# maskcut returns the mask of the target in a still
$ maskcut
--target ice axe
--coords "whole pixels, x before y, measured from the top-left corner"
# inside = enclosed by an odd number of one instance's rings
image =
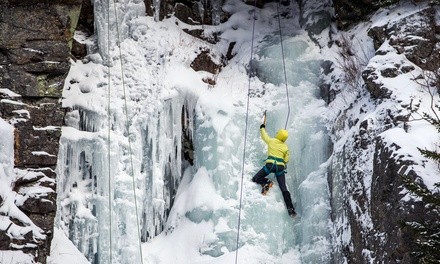
[[[266,122],[267,110],[265,110],[263,116],[263,123],[266,127]]]

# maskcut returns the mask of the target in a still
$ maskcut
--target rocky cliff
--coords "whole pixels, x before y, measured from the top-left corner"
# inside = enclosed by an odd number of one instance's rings
[[[65,78],[69,70],[73,36],[80,12],[81,0],[70,0],[48,1],[43,0],[13,1],[1,0],[0,8],[0,117],[14,126],[14,173],[16,177],[11,180],[11,192],[15,194],[15,206],[28,217],[17,217],[18,213],[9,208],[2,208],[0,215],[9,218],[9,225],[0,230],[0,250],[19,250],[33,255],[38,262],[45,263],[48,255],[53,234],[53,227],[56,208],[56,178],[55,169],[64,114],[60,102]],[[7,204],[7,197],[0,197],[2,207]],[[31,225],[37,226],[33,231],[24,228]],[[26,230],[18,233],[13,230]]]
[[[427,84],[425,75],[427,71],[435,72],[439,68],[440,54],[438,33],[440,29],[438,22],[439,8],[438,4],[425,2],[416,4],[405,2],[370,17],[372,23],[367,30],[369,40],[362,42],[361,32],[366,32],[356,28],[356,22],[350,25],[355,28],[341,33],[350,39],[351,48],[359,44],[360,49],[356,55],[346,51],[345,55],[352,58],[357,56],[357,68],[363,79],[353,85],[354,89],[346,93],[342,101],[346,104],[334,121],[332,128],[334,151],[329,181],[331,186],[333,219],[335,227],[336,264],[346,260],[350,263],[419,263],[413,252],[417,246],[413,231],[403,224],[409,222],[434,221],[437,216],[433,216],[420,200],[409,195],[403,180],[403,175],[419,182],[428,175],[428,161],[418,157],[417,148],[409,154],[402,150],[411,142],[420,142],[420,136],[413,132],[418,118],[412,114],[414,110],[432,103],[429,99],[423,98],[429,86],[435,91],[435,84]],[[343,92],[339,87],[344,86],[349,90],[346,78],[341,82],[334,77],[330,85],[333,97],[327,93],[325,97],[335,99],[334,94]],[[339,61],[338,66],[349,72],[349,67]],[[369,46],[372,46],[373,54],[368,54]],[[343,5],[335,3],[336,11]],[[337,103],[333,102],[329,105],[337,108]],[[339,19],[344,14],[338,13]]]

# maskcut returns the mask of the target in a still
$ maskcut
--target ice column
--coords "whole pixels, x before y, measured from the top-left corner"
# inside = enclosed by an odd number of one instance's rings
[[[156,236],[164,229],[166,220],[168,216],[184,171],[194,160],[191,153],[194,127],[194,118],[195,96],[188,94],[171,98],[165,101],[162,108],[155,112],[142,127],[142,158],[141,173],[145,180],[144,185],[146,189],[142,202],[142,239],[145,241]]]
[[[108,63],[108,48],[113,49],[116,45],[120,45],[120,43],[130,35],[130,21],[134,18],[145,14],[145,6],[142,1],[130,0],[107,0],[103,1],[97,0],[93,0],[95,24],[95,32],[97,32],[98,50],[104,62]]]
[[[136,210],[138,212],[141,235],[144,241],[162,231],[164,222],[170,209],[182,170],[181,153],[181,125],[180,114],[184,101],[191,108],[190,100],[177,99],[163,103],[158,98],[156,110],[150,112],[145,106],[145,102],[139,102],[130,97],[130,92],[138,92],[137,96],[148,91],[145,87],[137,87],[137,82],[126,81],[127,97],[122,92],[122,73],[119,69],[120,59],[126,59],[127,54],[122,47],[123,57],[119,57],[119,47],[130,34],[130,19],[144,13],[142,1],[95,1],[95,18],[97,33],[97,54],[91,54],[89,65],[78,63],[78,73],[74,69],[69,77],[76,81],[66,81],[68,88],[64,92],[67,99],[63,105],[71,110],[66,117],[67,126],[63,128],[57,172],[58,176],[58,202],[57,223],[86,257],[93,263],[109,263],[111,257],[113,263],[140,263]],[[130,64],[125,64],[125,74],[131,74]],[[111,90],[109,110],[107,99],[109,88]],[[128,102],[128,113],[125,113],[125,98]],[[107,82],[110,68],[111,88]],[[87,93],[80,89],[87,85]],[[137,208],[135,204],[135,196],[137,201]],[[81,72],[88,72],[87,76]]]

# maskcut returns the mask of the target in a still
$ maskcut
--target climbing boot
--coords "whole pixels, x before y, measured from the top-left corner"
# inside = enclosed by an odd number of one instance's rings
[[[273,185],[273,182],[271,181],[267,183],[262,185],[262,192],[261,190],[262,195],[266,195],[269,190]]]
[[[288,211],[289,217],[290,215],[293,219],[296,215],[296,213],[294,208],[289,208]]]

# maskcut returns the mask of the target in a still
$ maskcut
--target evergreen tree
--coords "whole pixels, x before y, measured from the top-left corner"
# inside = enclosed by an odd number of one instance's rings
[[[440,197],[439,193],[440,183],[437,183],[434,191],[429,189],[421,183],[417,182],[409,177],[405,176],[403,177],[405,185],[408,189],[410,191],[418,197],[422,198],[422,201],[426,209],[426,214],[422,221],[418,222],[405,222],[404,225],[414,232],[417,248],[412,252],[415,256],[419,263],[427,264],[436,263],[440,263]]]
[[[437,182],[432,190],[428,189],[421,180],[419,181],[413,179],[408,176],[402,176],[406,188],[417,197],[421,198],[426,210],[426,215],[421,222],[406,222],[403,224],[415,233],[415,241],[417,248],[412,252],[415,256],[418,262],[423,264],[440,263],[440,182]],[[433,150],[421,149],[419,148],[420,153],[425,157],[434,161],[440,166],[440,152]],[[422,118],[437,128],[437,130],[440,134],[440,120],[437,115],[434,117],[425,113]],[[440,109],[438,105],[436,105],[436,109]]]

